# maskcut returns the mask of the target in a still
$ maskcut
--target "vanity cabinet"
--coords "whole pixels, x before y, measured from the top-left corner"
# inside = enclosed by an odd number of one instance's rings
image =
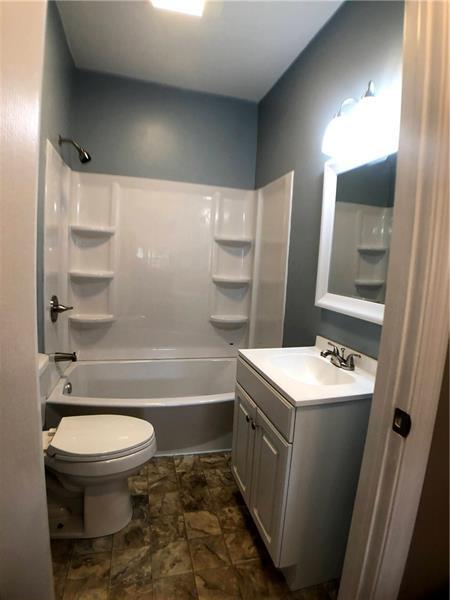
[[[315,405],[294,406],[245,360],[239,357],[238,364],[233,433],[232,470],[234,477],[275,566],[283,570],[290,589],[298,589],[340,577],[364,445],[370,406],[370,396],[354,401],[332,401]]]
[[[247,503],[250,504],[250,483],[252,478],[251,473],[253,462],[254,442],[255,438],[256,424],[255,425],[257,410],[256,405],[246,393],[238,386],[236,388],[233,433],[233,452],[232,471],[242,494]]]
[[[277,431],[264,414],[241,387],[236,385],[235,409],[233,437],[232,470],[241,492],[275,563],[279,561],[282,532],[281,524],[285,506],[291,447]]]
[[[292,445],[286,442],[269,421],[261,410],[257,409],[254,450],[251,473],[252,477],[252,491],[250,499],[250,510],[267,547],[272,556],[279,557],[281,546],[283,517],[285,512],[286,496]]]

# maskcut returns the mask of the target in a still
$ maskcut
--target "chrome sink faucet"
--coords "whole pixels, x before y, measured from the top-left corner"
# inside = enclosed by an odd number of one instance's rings
[[[337,346],[330,342],[327,343],[332,347],[332,350],[321,351],[320,355],[325,358],[329,356],[331,357],[330,360],[331,364],[339,368],[350,371],[354,371],[355,368],[354,357],[362,358],[360,357],[362,356],[356,353],[351,353],[345,358],[345,348],[341,347],[340,351]]]

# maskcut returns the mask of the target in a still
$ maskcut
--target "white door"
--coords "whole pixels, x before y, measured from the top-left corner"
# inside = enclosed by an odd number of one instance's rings
[[[2,225],[0,240],[0,281],[1,299],[0,328],[1,432],[0,443],[2,460],[1,471],[2,489],[9,490],[1,498],[0,575],[0,597],[10,600],[54,600],[41,431],[42,427],[40,411],[36,355],[37,347],[36,316],[36,249],[39,136],[47,3],[39,2],[0,2],[0,36],[1,46],[0,77],[2,88],[0,99],[0,128],[1,166],[0,209]]]
[[[387,283],[386,309],[378,363],[378,371],[364,454],[339,592],[339,599],[370,600],[397,598],[410,545],[426,470],[441,386],[448,341],[448,196],[449,133],[448,120],[448,99],[450,92],[448,69],[450,6],[449,2],[405,2],[405,11],[402,86],[402,113],[395,196],[395,211]],[[395,408],[401,409],[411,417],[412,427],[406,438],[392,429]]]
[[[279,566],[281,544],[292,448],[291,444],[285,441],[260,410],[257,411],[251,499],[250,509],[260,533],[263,538],[275,565]]]
[[[248,505],[250,500],[251,475],[255,433],[256,427],[255,422],[257,409],[255,404],[240,386],[236,386],[234,414],[232,458],[232,471],[239,487]]]

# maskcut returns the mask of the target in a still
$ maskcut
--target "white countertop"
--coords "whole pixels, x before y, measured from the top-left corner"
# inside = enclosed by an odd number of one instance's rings
[[[316,340],[316,345],[309,347],[260,349],[240,350],[238,355],[248,363],[292,404],[297,407],[318,404],[349,401],[365,398],[373,394],[375,380],[377,361],[367,356],[362,355],[361,359],[355,357],[355,371],[346,371],[330,364],[330,359],[321,357],[320,352],[325,349],[330,349],[326,339],[318,336]],[[346,348],[346,355],[353,350]]]

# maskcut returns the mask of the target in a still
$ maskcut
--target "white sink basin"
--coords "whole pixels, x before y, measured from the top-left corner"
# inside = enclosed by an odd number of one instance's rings
[[[321,350],[328,348],[325,338],[318,337],[313,347],[240,350],[239,355],[256,370],[287,399],[296,406],[357,399],[369,396],[373,393],[377,363],[374,359],[364,356],[360,359],[355,359],[355,371],[347,371],[332,365],[329,358],[325,358],[320,355]]]
[[[322,386],[350,384],[355,380],[350,373],[344,371],[325,361],[320,357],[297,353],[291,354],[280,355],[269,358],[270,363],[288,376],[308,385],[318,385]]]

